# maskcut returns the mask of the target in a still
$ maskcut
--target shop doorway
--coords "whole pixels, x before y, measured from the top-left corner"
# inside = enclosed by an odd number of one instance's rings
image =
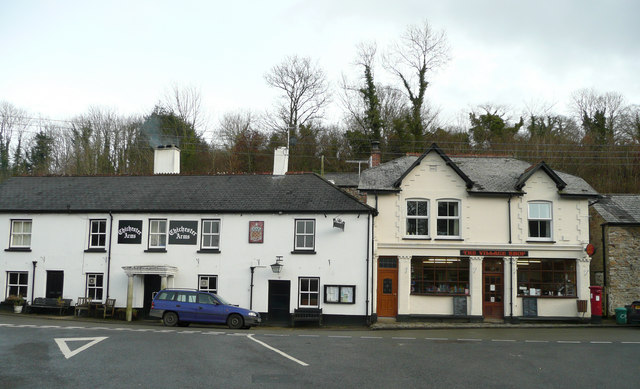
[[[483,317],[486,319],[504,319],[504,281],[503,260],[494,258],[485,258],[483,261]]]
[[[150,310],[152,301],[154,296],[161,288],[161,278],[159,275],[146,274],[144,277],[143,307],[143,317],[148,317]]]
[[[377,307],[376,311],[378,317],[393,317],[397,316],[398,297],[397,298],[398,288],[398,281],[397,257],[380,257],[378,260],[377,287]]]
[[[268,319],[269,323],[284,324],[288,324],[290,320],[290,296],[291,292],[290,281],[269,280],[268,309]]]
[[[46,289],[45,298],[61,298],[63,295],[64,275],[64,271],[47,271],[46,285]]]

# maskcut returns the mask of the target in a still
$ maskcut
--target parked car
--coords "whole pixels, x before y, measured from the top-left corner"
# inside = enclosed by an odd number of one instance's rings
[[[194,290],[176,289],[165,289],[156,294],[151,305],[150,316],[162,319],[165,326],[186,326],[193,322],[220,324],[227,324],[229,328],[236,329],[242,328],[246,329],[261,323],[261,318],[259,313],[230,304],[214,293]]]

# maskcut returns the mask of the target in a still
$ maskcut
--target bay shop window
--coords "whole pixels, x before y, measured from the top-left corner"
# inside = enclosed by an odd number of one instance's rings
[[[452,258],[430,257],[413,257],[411,261],[411,294],[418,295],[469,295],[469,257]]]
[[[576,297],[576,260],[572,259],[518,259],[517,264],[518,296],[567,297]]]

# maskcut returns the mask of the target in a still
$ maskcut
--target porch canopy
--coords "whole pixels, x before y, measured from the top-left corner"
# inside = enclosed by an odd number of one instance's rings
[[[178,268],[174,266],[164,265],[142,265],[138,266],[123,266],[122,268],[128,277],[127,297],[126,316],[127,321],[132,321],[133,301],[134,276],[139,275],[159,275],[161,278],[161,289],[167,288],[167,278],[175,276],[178,270]]]

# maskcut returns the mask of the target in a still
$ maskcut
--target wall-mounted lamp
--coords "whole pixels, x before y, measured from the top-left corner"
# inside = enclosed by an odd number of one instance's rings
[[[280,273],[282,269],[283,266],[282,261],[282,256],[276,256],[276,261],[274,264],[270,265],[273,273]]]
[[[343,220],[337,217],[333,219],[333,226],[334,228],[338,228],[344,231],[345,223]]]

